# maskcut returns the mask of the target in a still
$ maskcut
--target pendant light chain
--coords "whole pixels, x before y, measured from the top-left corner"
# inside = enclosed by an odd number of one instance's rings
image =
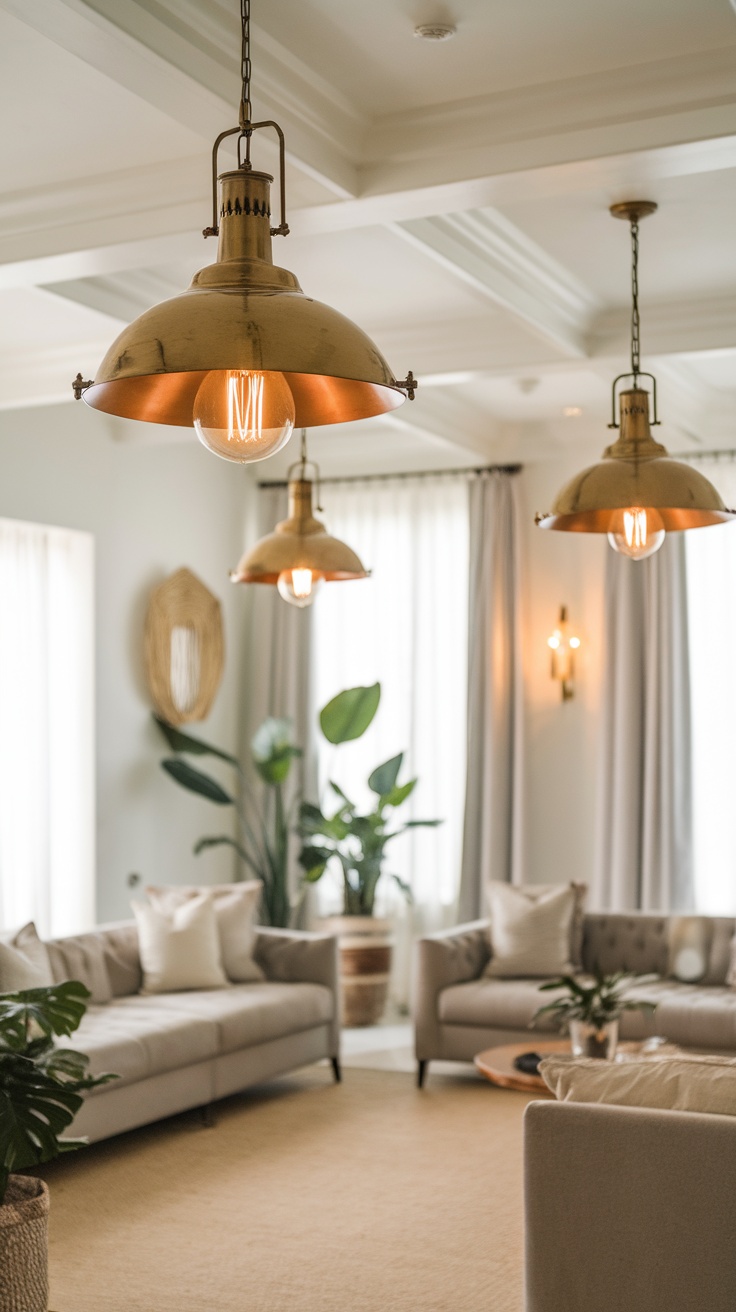
[[[634,218],[631,222],[632,268],[632,306],[631,329],[631,363],[635,387],[640,371],[640,320],[638,298],[639,293],[638,278],[639,244],[639,228],[638,219]]]
[[[251,72],[250,41],[250,0],[241,0],[241,25],[242,33],[241,66],[242,88],[240,108],[240,126],[243,130],[252,120],[252,109],[250,95]]]

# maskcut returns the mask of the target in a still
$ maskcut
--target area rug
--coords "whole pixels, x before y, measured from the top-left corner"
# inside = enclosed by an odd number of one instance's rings
[[[526,1097],[479,1081],[430,1075],[427,1089],[418,1092],[408,1074],[348,1069],[340,1086],[331,1083],[328,1067],[315,1067],[219,1105],[217,1125],[207,1129],[193,1112],[66,1156],[44,1170],[51,1189],[51,1309],[62,1312],[415,1312],[520,1312],[522,1275],[521,1201],[522,1197],[521,1123]]]

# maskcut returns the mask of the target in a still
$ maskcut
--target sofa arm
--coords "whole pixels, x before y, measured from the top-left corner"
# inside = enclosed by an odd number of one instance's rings
[[[736,1305],[736,1248],[733,1243],[733,1181],[736,1170],[736,1117],[568,1102],[534,1103],[527,1107],[524,1120],[526,1252],[526,1312],[621,1312],[622,1307],[658,1312],[731,1312]]]
[[[439,994],[448,986],[477,978],[481,973],[490,955],[488,930],[490,921],[484,920],[460,925],[450,930],[420,938],[415,945],[415,971],[413,1011],[415,1028],[415,1048],[418,1061],[423,1062],[442,1055],[438,1005]]]
[[[340,999],[338,941],[335,935],[258,927],[254,957],[268,979],[273,981],[318,983],[333,993],[332,1056],[339,1056],[339,1031]]]

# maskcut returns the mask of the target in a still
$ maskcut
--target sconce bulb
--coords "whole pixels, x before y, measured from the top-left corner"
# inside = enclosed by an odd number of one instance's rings
[[[655,510],[636,507],[630,507],[619,512],[614,529],[608,533],[608,542],[615,551],[634,560],[642,560],[652,555],[661,547],[665,537],[665,532],[660,515]]]
[[[293,431],[295,415],[294,399],[283,373],[236,370],[213,370],[206,375],[196,395],[193,408],[194,427],[201,442],[213,453],[233,462],[244,463],[257,461],[272,455],[285,445]]]
[[[280,595],[287,602],[300,608],[304,608],[311,605],[323,581],[321,575],[317,575],[307,568],[294,568],[290,570],[281,571],[277,583],[277,588]]]

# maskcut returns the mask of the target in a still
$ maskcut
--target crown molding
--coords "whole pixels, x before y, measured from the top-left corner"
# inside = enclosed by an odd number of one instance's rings
[[[581,359],[586,353],[585,336],[594,314],[600,307],[598,301],[579,280],[497,211],[487,210],[407,221],[392,226],[392,230],[477,291],[514,315],[567,356]]]

